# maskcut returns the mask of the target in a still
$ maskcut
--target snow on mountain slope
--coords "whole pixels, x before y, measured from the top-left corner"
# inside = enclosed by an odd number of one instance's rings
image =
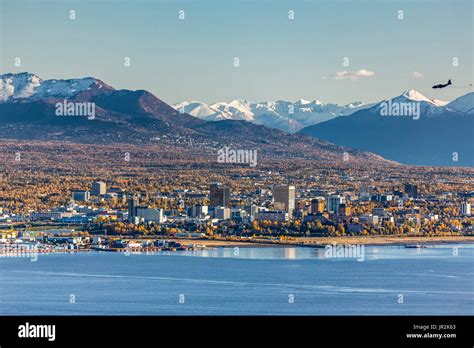
[[[463,96],[459,97],[446,105],[448,108],[465,113],[470,115],[474,115],[474,91]]]
[[[435,99],[431,99],[413,89],[408,89],[397,97],[391,98],[372,104],[364,104],[360,101],[341,106],[336,104],[326,103],[317,100],[311,101],[300,99],[295,102],[283,101],[250,102],[243,100],[233,100],[229,102],[221,102],[209,105],[201,102],[182,102],[173,106],[177,109],[181,110],[194,116],[209,121],[216,121],[228,119],[243,120],[292,133],[296,132],[305,127],[327,121],[340,116],[347,116],[357,111],[370,108],[372,112],[378,113],[383,104],[389,101],[399,103],[417,102],[420,106],[420,114],[425,117],[430,117],[453,111],[474,112],[472,108],[474,93],[470,94],[450,103]]]
[[[37,76],[33,74],[23,73],[18,74],[8,74],[0,75],[0,101],[4,101],[10,98],[27,98],[33,95],[35,91],[40,85],[42,80]]]
[[[0,102],[9,101],[13,99],[22,99],[35,100],[47,98],[67,98],[89,89],[95,84],[100,83],[96,79],[88,77],[79,79],[61,80],[43,80],[36,75],[29,73],[21,73],[15,74],[9,73],[0,75]]]
[[[439,100],[431,99],[427,97],[421,93],[413,89],[405,90],[400,96],[394,98],[390,98],[383,101],[377,104],[373,110],[378,113],[379,109],[383,107],[384,103],[391,101],[392,104],[397,103],[419,103],[420,107],[420,115],[429,117],[434,116],[444,113],[448,109],[444,106],[449,103]]]
[[[229,102],[220,102],[210,105],[200,102],[193,101],[189,102],[183,102],[173,105],[177,110],[188,113],[196,117],[209,121],[217,121],[226,119],[243,120],[292,133],[297,131],[307,126],[315,124],[340,116],[348,115],[358,110],[370,107],[373,105],[366,105],[361,102],[357,102],[342,106],[322,102],[318,100],[311,101],[300,99],[295,102],[284,101],[280,101],[251,102],[243,100],[233,100]]]
[[[437,99],[432,99],[433,103],[434,101],[436,105],[439,106],[447,106],[445,105],[449,104],[449,102]]]
[[[173,107],[181,113],[186,113],[196,117],[204,119],[209,116],[218,113],[218,110],[211,107],[203,103],[196,101],[189,101],[191,102],[186,102],[175,104]]]
[[[406,90],[401,96],[407,99],[414,101],[421,101],[426,102],[432,104],[436,106],[440,106],[435,101],[425,96],[419,92],[413,89],[408,89],[410,90]]]

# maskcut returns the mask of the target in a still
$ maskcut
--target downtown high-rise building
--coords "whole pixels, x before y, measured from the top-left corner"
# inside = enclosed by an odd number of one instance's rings
[[[216,206],[225,207],[229,207],[230,205],[230,187],[216,183],[212,183],[210,186],[210,206],[213,207],[218,207]]]
[[[137,216],[137,209],[139,202],[138,197],[134,195],[129,197],[128,206],[128,220],[131,221],[132,221],[133,218]]]
[[[204,205],[196,204],[189,207],[188,208],[188,216],[193,217],[205,217],[208,213],[208,206]]]
[[[346,203],[346,201],[345,197],[338,195],[330,195],[327,200],[327,211],[333,213],[337,215],[339,214],[340,205]]]
[[[92,184],[92,195],[94,196],[98,196],[102,195],[106,193],[106,183],[101,181],[97,181]]]
[[[288,213],[291,218],[295,207],[295,186],[291,185],[273,185],[273,197],[274,209],[284,211]]]
[[[311,200],[311,213],[315,214],[318,213],[323,213],[325,208],[325,203],[324,199],[320,198],[316,198]]]

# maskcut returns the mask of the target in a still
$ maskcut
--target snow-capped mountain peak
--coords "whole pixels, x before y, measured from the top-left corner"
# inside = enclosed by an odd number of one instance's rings
[[[416,101],[425,101],[430,102],[431,100],[419,92],[413,89],[409,89],[409,90],[404,91],[402,95],[403,96],[408,99]]]
[[[37,87],[41,84],[42,80],[36,75],[24,72],[24,73],[13,74],[11,73],[0,75],[0,101],[6,100],[12,97],[15,98],[27,98],[34,94]]]
[[[400,95],[398,97],[386,99],[378,104],[372,109],[375,113],[379,113],[380,109],[386,106],[387,102],[396,103],[414,103],[419,104],[420,112],[421,117],[430,117],[440,115],[446,113],[446,112],[451,113],[456,111],[456,108],[451,107],[451,103],[444,101],[436,99],[431,99],[427,97],[421,93],[413,89],[410,89],[405,91]]]
[[[95,79],[90,77],[76,79],[62,80],[61,79],[43,80],[34,74],[24,72],[15,74],[11,73],[0,75],[0,102],[19,99],[35,100],[49,98],[69,98],[74,96],[81,92],[91,89],[93,85],[99,85],[98,88],[101,88],[101,81]]]
[[[364,105],[364,103],[360,101],[355,101],[357,102],[353,102],[349,104],[347,104],[344,106],[347,108],[359,108]]]
[[[293,104],[300,105],[305,105],[312,104],[312,102],[308,100],[302,99],[303,98],[299,99]]]
[[[447,102],[439,100],[433,99],[431,99],[427,97],[421,93],[413,89],[409,89],[404,92],[401,96],[412,101],[426,102],[434,105],[440,107],[438,106],[443,106],[447,104]]]

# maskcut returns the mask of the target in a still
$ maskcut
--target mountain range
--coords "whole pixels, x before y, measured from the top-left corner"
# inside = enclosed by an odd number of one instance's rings
[[[242,100],[233,100],[229,102],[219,102],[211,105],[196,101],[185,101],[173,105],[174,108],[180,111],[208,121],[235,120],[243,120],[268,127],[282,130],[289,133],[294,133],[305,127],[329,120],[339,116],[345,116],[359,110],[371,107],[374,104],[363,104],[361,101],[342,106],[317,100],[311,101],[300,99],[295,102],[285,101],[275,101],[253,102]]]
[[[409,90],[397,97],[385,100],[367,109],[357,111],[349,116],[340,117],[307,127],[299,131],[299,134],[309,135],[342,145],[376,153],[382,156],[404,164],[421,165],[460,166],[474,166],[473,144],[474,134],[474,93],[469,93],[456,99],[449,103],[442,102],[428,98],[415,90]],[[417,115],[390,115],[383,112],[389,105],[412,105],[420,108]]]
[[[164,144],[212,153],[217,149],[227,146],[237,149],[247,149],[258,150],[260,158],[301,158],[335,163],[340,162],[348,156],[353,163],[367,163],[394,164],[373,153],[351,149],[304,135],[287,133],[280,130],[258,125],[242,120],[225,120],[218,122],[209,122],[177,110],[146,90],[117,90],[100,80],[91,77],[63,80],[59,79],[43,80],[32,73],[21,73],[0,75],[0,138],[7,139],[34,140],[54,140],[98,144],[124,143],[137,144]],[[57,115],[58,106],[66,101],[73,104],[93,103],[95,110],[94,117]]]
[[[400,95],[374,104],[355,103],[343,106],[315,101],[300,100],[293,103],[284,101],[256,103],[241,101],[208,105],[195,102],[186,102],[171,106],[145,90],[117,90],[100,80],[92,77],[63,80],[43,80],[32,73],[0,74],[0,138],[32,140],[63,140],[86,143],[163,143],[212,152],[216,149],[226,146],[242,149],[256,149],[270,157],[302,158],[325,161],[340,161],[346,152],[354,162],[375,163],[398,163],[418,165],[474,166],[473,148],[474,112],[474,92],[462,96],[449,103],[429,98],[414,90],[407,90]],[[77,103],[92,103],[96,106],[94,118],[57,116],[57,103],[65,101]],[[387,106],[408,105],[416,106],[416,114],[409,116],[383,114]]]

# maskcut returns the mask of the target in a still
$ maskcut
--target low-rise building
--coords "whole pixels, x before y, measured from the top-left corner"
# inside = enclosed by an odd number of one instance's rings
[[[289,221],[289,216],[288,212],[282,211],[264,211],[256,214],[256,220],[259,221],[276,221],[280,222]]]
[[[90,192],[85,190],[80,190],[76,191],[73,191],[72,194],[72,198],[74,201],[78,201],[87,202],[90,200]]]
[[[136,210],[136,217],[142,218],[145,222],[153,222],[162,223],[165,221],[164,218],[164,213],[163,209],[157,209],[145,207],[137,207]]]
[[[220,220],[223,220],[230,219],[231,215],[231,211],[230,208],[223,207],[221,206],[217,206],[214,210],[214,217]]]

